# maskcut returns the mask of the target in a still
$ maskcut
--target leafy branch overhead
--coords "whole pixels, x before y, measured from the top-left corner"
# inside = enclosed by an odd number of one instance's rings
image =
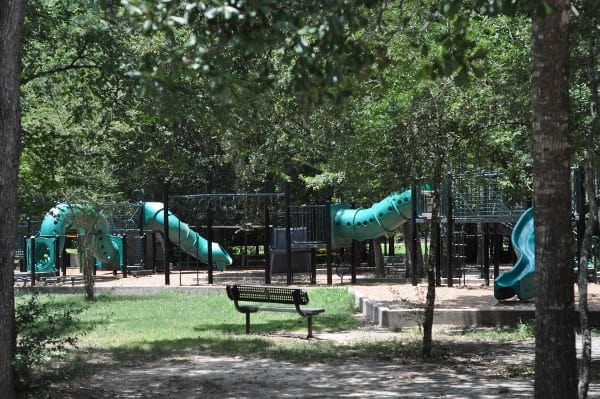
[[[281,78],[281,74],[288,75],[293,89],[303,102],[316,101],[325,94],[327,88],[334,86],[350,89],[355,72],[366,75],[377,60],[385,60],[385,48],[365,45],[364,36],[357,33],[369,28],[370,20],[369,16],[380,1],[321,1],[315,0],[291,3],[276,1],[248,2],[184,2],[137,0],[123,0],[124,12],[137,22],[135,30],[149,38],[164,35],[165,41],[152,54],[160,54],[160,63],[153,57],[146,57],[145,63],[130,73],[147,78],[158,78],[176,65],[195,72],[200,78],[208,79],[214,91],[224,90],[232,80],[237,66],[242,66],[246,63],[261,60],[261,77],[266,85],[272,84]]]

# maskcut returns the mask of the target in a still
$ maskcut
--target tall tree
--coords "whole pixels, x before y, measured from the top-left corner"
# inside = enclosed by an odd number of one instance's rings
[[[536,327],[535,398],[573,398],[577,396],[577,386],[574,320],[574,295],[572,269],[572,254],[570,168],[572,147],[569,120],[569,27],[571,10],[569,0],[554,0],[544,2],[552,8],[534,7],[532,31],[532,79],[533,189],[536,271]]]
[[[21,130],[20,121],[20,104],[19,100],[21,65],[22,32],[25,7],[25,0],[0,0],[0,139],[2,143],[0,147],[0,195],[3,203],[3,210],[0,214],[0,397],[8,399],[16,398],[12,361],[15,351],[14,297],[13,278],[13,259],[16,241],[17,188]]]

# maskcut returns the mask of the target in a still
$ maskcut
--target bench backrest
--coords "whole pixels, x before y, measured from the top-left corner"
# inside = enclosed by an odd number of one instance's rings
[[[289,288],[270,286],[259,286],[237,285],[227,285],[227,293],[230,299],[236,301],[264,302],[273,303],[305,305],[309,302],[308,295],[306,291],[296,288]]]

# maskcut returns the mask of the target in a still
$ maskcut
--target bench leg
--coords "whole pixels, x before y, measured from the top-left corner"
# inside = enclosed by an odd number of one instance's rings
[[[246,334],[249,334],[250,332],[250,313],[248,312],[246,312]]]
[[[313,338],[312,329],[312,316],[308,316],[308,334],[307,338]]]

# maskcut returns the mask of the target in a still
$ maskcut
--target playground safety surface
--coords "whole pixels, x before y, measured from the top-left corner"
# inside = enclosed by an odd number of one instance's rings
[[[266,398],[415,398],[528,398],[533,396],[534,342],[493,342],[463,334],[457,328],[435,327],[433,344],[449,348],[453,356],[430,361],[395,358],[393,354],[354,358],[327,363],[294,362],[226,356],[194,349],[169,355],[158,360],[150,359],[135,363],[113,359],[112,354],[90,354],[99,369],[93,376],[55,383],[52,388],[55,397],[68,398]],[[218,289],[228,282],[241,282],[240,276],[221,277],[210,286],[204,273],[172,273],[168,288],[163,274],[124,278],[106,276],[96,281],[97,292],[151,292],[164,289],[200,291]],[[358,284],[349,286],[359,297],[393,309],[411,308],[424,301],[426,286],[422,283],[415,287],[408,283],[359,280]],[[499,303],[493,296],[493,288],[475,280],[453,287],[436,287],[436,308],[466,307],[484,309],[515,307],[533,308],[534,303]],[[370,323],[357,330],[334,333],[319,332],[317,319],[315,325],[315,340],[341,345],[353,342],[385,339],[394,341],[398,344],[407,339],[407,331],[398,332]],[[590,283],[588,297],[591,309],[600,310],[600,285]],[[276,333],[258,336],[266,339],[289,340],[305,339],[303,334],[282,336]],[[594,373],[588,397],[600,397],[600,377]],[[600,362],[600,338],[593,341],[593,358]],[[66,284],[61,287],[48,284],[53,289],[80,290],[81,286]],[[317,286],[325,286],[324,276],[318,275]],[[244,279],[245,283],[262,284],[260,280]],[[285,284],[285,279],[276,278],[274,284]],[[306,281],[297,281],[294,285],[309,286]],[[338,279],[333,285],[340,286]]]

